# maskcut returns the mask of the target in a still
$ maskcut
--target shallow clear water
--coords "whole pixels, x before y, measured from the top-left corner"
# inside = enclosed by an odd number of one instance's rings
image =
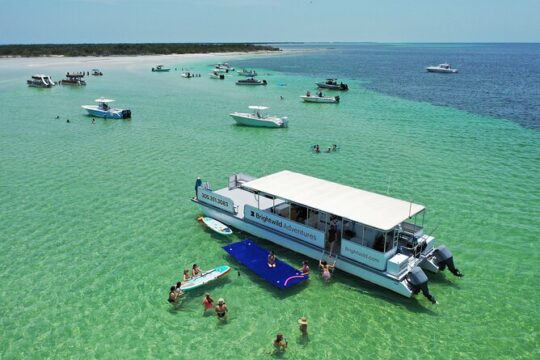
[[[24,81],[33,73],[45,72],[57,79],[66,71],[80,70],[81,66],[46,66],[38,60],[1,60],[0,65],[0,214],[0,358],[196,358],[249,359],[274,356],[292,359],[421,358],[538,358],[539,311],[537,270],[540,258],[536,245],[540,210],[540,133],[508,121],[384,95],[365,88],[356,80],[338,105],[303,104],[298,98],[319,79],[258,68],[270,84],[266,87],[236,87],[231,79],[220,81],[206,78],[211,60],[188,65],[204,77],[184,80],[178,72],[150,73],[151,63],[120,66],[97,64],[106,74],[101,78],[90,78],[86,88],[57,87],[46,90],[27,88]],[[425,204],[428,208],[427,229],[451,249],[466,278],[458,279],[447,273],[430,276],[430,288],[441,304],[433,306],[425,298],[408,299],[338,271],[330,284],[324,284],[316,274],[305,284],[286,292],[275,290],[227,256],[220,247],[249,236],[238,232],[230,239],[211,234],[195,220],[202,213],[190,200],[196,175],[208,180],[214,188],[225,186],[228,174],[240,171],[258,176],[287,169]],[[196,262],[204,269],[227,263],[235,269],[229,276],[185,297],[180,305],[172,308],[166,301],[168,287],[180,278],[181,271]],[[274,114],[290,116],[289,129],[256,129],[235,126],[227,114],[255,104],[268,105]],[[104,95],[133,110],[132,121],[97,121],[94,126],[79,106]],[[203,316],[201,301],[205,291],[227,300],[231,319],[223,325],[213,316]],[[257,240],[284,260],[299,266],[304,257],[265,241]],[[289,349],[283,355],[272,355],[271,341],[279,330],[289,339]],[[336,154],[313,154],[308,150],[312,144],[341,146]],[[309,321],[309,339],[301,338],[296,321],[303,314]]]

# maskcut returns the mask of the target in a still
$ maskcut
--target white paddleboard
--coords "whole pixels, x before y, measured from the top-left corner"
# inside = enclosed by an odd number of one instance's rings
[[[202,222],[209,228],[217,233],[221,234],[222,235],[230,235],[233,233],[232,230],[222,223],[212,218],[206,217],[202,217]]]
[[[223,265],[207,271],[200,276],[192,278],[186,281],[181,284],[180,289],[185,292],[195,289],[221,277],[226,275],[230,272],[231,268],[227,265]]]

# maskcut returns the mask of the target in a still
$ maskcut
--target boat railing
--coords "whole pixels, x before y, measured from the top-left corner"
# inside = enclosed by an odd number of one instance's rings
[[[256,177],[247,174],[241,173],[230,175],[228,181],[228,186],[229,190],[231,190],[240,187],[243,183],[251,181],[256,179]]]

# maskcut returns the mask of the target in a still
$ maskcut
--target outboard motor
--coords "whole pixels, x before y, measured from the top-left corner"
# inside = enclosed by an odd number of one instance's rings
[[[129,110],[123,110],[122,113],[122,119],[127,119],[131,118],[131,111]]]
[[[428,279],[422,269],[416,266],[411,270],[407,276],[407,281],[411,284],[412,288],[414,294],[418,294],[421,291],[426,298],[433,304],[437,304],[435,297],[430,294],[427,283]]]
[[[264,85],[267,85],[267,81],[265,80],[262,81]]]
[[[335,96],[335,100],[338,104],[340,100],[340,97],[339,96]]]
[[[451,254],[450,250],[445,246],[443,245],[436,248],[434,255],[436,257],[439,270],[442,271],[447,267],[451,273],[458,277],[462,277],[464,276],[454,265],[452,252]]]

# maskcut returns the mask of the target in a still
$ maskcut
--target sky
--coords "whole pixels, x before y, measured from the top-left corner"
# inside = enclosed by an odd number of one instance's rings
[[[69,43],[166,42],[363,42],[540,42],[540,0],[278,0],[0,0],[0,44]]]

